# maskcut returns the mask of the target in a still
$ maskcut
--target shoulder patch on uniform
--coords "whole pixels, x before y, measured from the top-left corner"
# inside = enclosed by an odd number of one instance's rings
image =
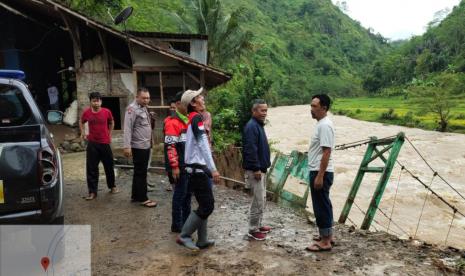
[[[132,114],[130,113],[134,110],[133,109],[132,107],[128,107],[127,110],[128,114]]]

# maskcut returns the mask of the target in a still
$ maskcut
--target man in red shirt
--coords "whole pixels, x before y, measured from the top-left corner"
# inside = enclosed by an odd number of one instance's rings
[[[111,193],[118,193],[119,191],[115,185],[115,177],[112,151],[110,146],[111,140],[111,133],[114,127],[114,120],[111,112],[109,109],[100,107],[102,103],[100,92],[93,92],[89,94],[90,104],[90,108],[85,109],[79,122],[81,133],[81,138],[88,141],[86,152],[86,163],[87,183],[89,192],[89,196],[85,200],[91,200],[95,199],[97,195],[99,172],[98,166],[100,161],[102,161],[106,177],[107,185]],[[88,133],[86,134],[84,125],[87,121],[88,125]]]

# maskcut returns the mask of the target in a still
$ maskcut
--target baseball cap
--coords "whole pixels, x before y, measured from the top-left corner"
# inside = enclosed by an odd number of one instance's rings
[[[188,90],[183,93],[181,100],[181,104],[187,107],[192,100],[199,95],[204,91],[203,87],[202,87],[198,90]]]

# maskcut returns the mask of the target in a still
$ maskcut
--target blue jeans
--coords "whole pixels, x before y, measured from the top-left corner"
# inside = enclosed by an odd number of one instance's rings
[[[188,179],[186,173],[182,172],[179,177],[179,179],[175,182],[173,195],[172,202],[172,222],[171,229],[174,231],[180,231],[184,223],[187,219],[191,211],[191,194],[188,188]]]
[[[314,187],[314,181],[319,171],[310,171],[309,177],[310,179],[310,187],[313,209],[319,231],[320,236],[325,237],[331,236],[333,231],[332,227],[333,225],[333,210],[331,202],[329,195],[330,188],[333,183],[334,176],[333,172],[325,172],[323,179],[323,188],[317,191]]]

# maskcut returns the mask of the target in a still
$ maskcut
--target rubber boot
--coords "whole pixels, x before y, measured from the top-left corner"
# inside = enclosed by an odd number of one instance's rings
[[[200,249],[194,243],[191,237],[194,232],[199,228],[202,223],[202,219],[194,212],[191,212],[191,213],[188,218],[184,224],[180,234],[177,238],[176,242],[181,245],[182,245],[191,250],[197,251]]]
[[[198,238],[198,242],[197,240],[196,246],[201,249],[204,249],[214,245],[216,241],[212,240],[208,240],[207,224],[208,220],[209,219],[204,219],[206,220],[202,220],[202,222],[199,227],[197,232]]]

